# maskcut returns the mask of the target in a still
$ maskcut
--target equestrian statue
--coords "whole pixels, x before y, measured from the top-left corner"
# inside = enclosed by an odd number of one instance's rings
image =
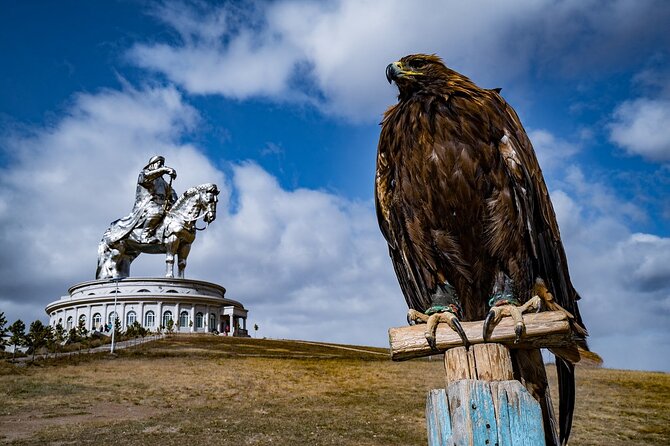
[[[98,247],[97,279],[112,279],[129,277],[130,271],[130,264],[141,253],[166,254],[166,277],[174,277],[174,259],[178,257],[178,277],[183,278],[189,252],[197,231],[205,228],[197,228],[196,221],[202,218],[207,225],[215,220],[219,190],[215,184],[207,183],[187,189],[179,198],[172,187],[172,182],[177,176],[175,169],[165,166],[165,159],[161,156],[153,156],[140,173],[138,177],[134,207],[129,215],[113,222],[103,235]],[[169,182],[164,179],[165,174],[169,177]]]

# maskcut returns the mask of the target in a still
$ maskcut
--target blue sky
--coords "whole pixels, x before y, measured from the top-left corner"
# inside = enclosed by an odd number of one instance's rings
[[[438,53],[448,65],[487,88],[501,87],[503,96],[516,108],[535,146],[550,189],[593,348],[604,356],[607,366],[670,371],[670,101],[670,4],[662,1],[541,1],[405,2],[401,1],[145,2],[131,1],[0,2],[0,162],[0,308],[10,320],[46,318],[43,308],[77,282],[93,279],[97,243],[109,222],[130,212],[137,173],[153,153],[162,153],[179,174],[175,186],[179,192],[194,184],[214,181],[224,190],[217,220],[200,238],[192,251],[187,276],[222,283],[230,295],[250,307],[250,323],[258,323],[264,336],[385,345],[387,327],[403,324],[405,307],[375,221],[372,194],[376,146],[382,112],[396,101],[397,90],[384,80],[385,65],[412,52]],[[144,256],[133,265],[133,275],[157,275],[164,269],[160,256]]]

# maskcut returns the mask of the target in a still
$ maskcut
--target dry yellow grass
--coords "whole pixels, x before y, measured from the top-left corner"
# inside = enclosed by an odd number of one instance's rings
[[[214,444],[231,445],[413,445],[426,443],[423,411],[427,390],[443,386],[442,361],[417,360],[404,363],[392,363],[381,349],[353,347],[346,349],[330,346],[278,341],[197,336],[172,338],[131,351],[123,351],[115,360],[104,355],[46,362],[26,368],[0,365],[0,441],[9,444],[110,444],[120,442],[130,445]],[[588,369],[578,369],[578,405],[572,445],[645,445],[670,444],[670,376],[664,374]]]

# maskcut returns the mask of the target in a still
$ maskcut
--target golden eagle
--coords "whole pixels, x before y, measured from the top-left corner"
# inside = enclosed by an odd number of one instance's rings
[[[388,65],[386,75],[389,82],[395,81],[399,91],[399,102],[387,110],[383,119],[376,164],[375,195],[379,225],[388,245],[394,269],[409,308],[408,319],[428,322],[426,337],[433,348],[436,323],[446,322],[468,342],[458,320],[486,320],[484,332],[503,314],[520,306],[522,312],[539,302],[528,303],[534,295],[541,295],[545,307],[566,309],[577,334],[576,344],[585,349],[585,331],[577,305],[580,297],[572,285],[555,215],[541,171],[530,141],[516,113],[499,94],[500,89],[481,89],[466,77],[446,67],[440,58],[434,55],[415,54]],[[560,399],[560,443],[567,444],[574,408],[574,355],[556,351]],[[551,433],[551,407],[543,407],[548,445],[557,442]],[[526,365],[517,363],[523,376]],[[520,325],[516,336],[521,336],[524,328]]]

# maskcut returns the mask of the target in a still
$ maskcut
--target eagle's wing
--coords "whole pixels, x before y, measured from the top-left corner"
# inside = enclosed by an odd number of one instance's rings
[[[517,114],[497,93],[493,93],[501,103],[505,113],[504,120],[504,135],[499,144],[499,148],[512,184],[518,209],[525,219],[527,243],[529,244],[529,251],[534,257],[534,276],[543,279],[559,305],[574,315],[576,323],[583,327],[577,304],[580,298],[571,282],[565,253],[552,203],[535,153]]]
[[[374,193],[376,211],[379,227],[389,247],[389,254],[402,292],[409,308],[424,311],[429,305],[427,286],[424,280],[426,273],[418,270],[418,262],[409,262],[408,258],[413,259],[412,247],[408,246],[406,233],[398,233],[404,231],[404,226],[393,220],[396,216],[390,214],[389,210],[392,191],[394,187],[388,165],[387,152],[387,145],[391,143],[391,138],[382,131],[379,144],[377,158],[377,168]]]
[[[515,111],[497,93],[493,93],[502,103],[505,111],[504,124],[504,135],[499,144],[499,148],[513,188],[517,205],[525,220],[527,241],[534,258],[533,264],[534,276],[542,278],[558,304],[573,315],[572,324],[578,343],[583,349],[587,349],[585,338],[586,332],[579,311],[577,302],[580,298],[573,286],[570,279],[565,251],[560,236],[555,214],[541,170],[532,146]],[[563,357],[560,351],[554,351],[557,355],[556,365],[559,389],[559,422],[561,445],[566,443],[570,433],[575,403],[574,365]],[[572,351],[564,351],[570,356]]]

